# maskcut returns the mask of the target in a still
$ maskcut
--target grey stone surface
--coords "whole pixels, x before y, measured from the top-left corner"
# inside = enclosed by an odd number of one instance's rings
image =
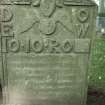
[[[87,93],[87,72],[89,64],[89,59],[92,45],[93,41],[93,37],[95,34],[95,27],[96,7],[93,2],[89,1],[72,1],[66,0],[62,1],[58,0],[39,0],[35,1],[27,0],[19,1],[21,0],[14,0],[10,1],[2,1],[0,7],[0,13],[1,11],[0,18],[1,32],[0,36],[1,48],[1,77],[3,88],[3,100],[4,104],[29,105],[85,105]]]

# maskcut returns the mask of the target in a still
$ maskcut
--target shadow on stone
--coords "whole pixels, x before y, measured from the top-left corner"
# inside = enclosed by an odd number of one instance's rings
[[[3,100],[2,93],[2,85],[0,83],[0,104],[2,104],[2,98]]]

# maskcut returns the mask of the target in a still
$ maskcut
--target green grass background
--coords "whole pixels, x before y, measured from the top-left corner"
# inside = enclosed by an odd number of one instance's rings
[[[87,105],[105,105],[105,38],[103,37],[104,38],[99,38],[95,40],[93,49],[92,50],[92,58],[91,65],[89,69],[89,87],[88,92]]]
[[[95,43],[93,48],[92,51],[92,60],[91,65],[89,71],[89,86],[93,86],[97,88],[105,89],[105,38],[96,38],[94,43]]]

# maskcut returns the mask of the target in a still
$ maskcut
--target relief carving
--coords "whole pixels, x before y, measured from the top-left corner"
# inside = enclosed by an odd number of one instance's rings
[[[14,40],[9,41],[8,46],[10,52],[18,52],[20,48],[20,44],[18,40],[12,39]]]
[[[77,37],[78,38],[86,38],[87,36],[90,25],[90,21],[88,20],[90,20],[90,16],[89,11],[87,8],[83,8],[78,10],[77,8],[75,11],[71,11],[76,13],[75,14],[74,16],[73,14],[73,22],[74,24],[73,25],[75,29],[75,34]]]
[[[79,10],[77,14],[77,18],[79,22],[83,23],[87,21],[89,17],[89,11],[85,9],[80,9],[82,10]]]
[[[48,36],[53,34],[56,30],[58,24],[62,26],[69,32],[76,35],[79,38],[86,38],[86,35],[88,31],[89,27],[88,18],[89,20],[89,11],[86,9],[81,9],[76,11],[76,17],[79,23],[80,24],[74,24],[72,21],[71,17],[70,17],[68,12],[64,9],[63,2],[62,0],[61,1],[57,0],[37,0],[31,3],[34,4],[31,6],[34,6],[33,9],[36,8],[38,9],[39,15],[40,16],[36,16],[36,13],[32,25],[27,28],[23,31],[20,32],[20,34],[22,34],[29,31],[37,22],[39,24],[38,27],[38,28],[42,35],[46,35]],[[42,39],[43,41],[39,41],[39,40],[32,42],[29,39],[26,43],[26,45],[24,43],[22,47],[22,45],[20,41],[10,41],[10,42],[7,47],[7,48],[11,49],[8,51],[12,52],[16,52],[21,51],[21,49],[25,50],[26,52],[30,52],[32,48],[32,50],[33,52],[38,53],[46,52],[45,49],[49,49],[47,51],[50,53],[69,53],[73,50],[73,46],[71,42],[67,41],[64,40],[64,44],[62,41],[62,44],[56,40],[53,40],[51,39],[47,41],[47,46],[45,41],[44,43],[44,40],[45,39]],[[4,36],[10,35],[13,35],[13,27],[12,23],[13,15],[9,8],[1,8],[0,11],[1,12],[0,19],[1,24],[0,23],[1,27],[0,31],[1,30]],[[73,23],[75,28],[74,32],[72,31],[73,29],[72,25]],[[62,10],[57,9],[55,8],[61,8]],[[27,45],[27,47],[25,46]],[[40,8],[37,8],[38,7]],[[12,34],[11,33],[12,31]]]
[[[0,14],[1,12],[0,17],[0,30],[2,34],[2,36],[13,36],[13,24],[12,23],[13,15],[10,9],[6,7],[1,7],[0,10]]]
[[[88,6],[79,6],[86,0],[10,0],[13,5],[9,5],[5,4],[1,5],[0,9],[1,14],[0,15],[0,20],[1,50],[3,78],[3,84],[5,88],[3,91],[3,98],[4,104],[8,104],[8,102],[12,103],[12,101],[15,96],[15,94],[12,95],[10,89],[12,89],[12,93],[15,93],[13,91],[19,92],[19,95],[16,95],[16,104],[21,104],[21,100],[25,102],[29,101],[28,105],[33,104],[41,105],[45,104],[52,105],[50,104],[63,105],[79,105],[84,104],[84,100],[86,87],[84,83],[86,82],[86,78],[87,67],[90,51],[91,43],[91,39],[87,37],[89,37],[90,21],[94,20],[90,16],[90,12],[83,8]],[[17,96],[23,96],[23,98],[19,97]],[[77,10],[74,13],[73,10]],[[94,25],[92,22],[92,26]],[[14,37],[7,37],[12,36]]]
[[[79,38],[86,38],[87,33],[89,28],[89,23],[84,23],[86,24],[77,24],[75,25],[76,33],[75,33],[78,37]]]
[[[13,53],[23,52],[26,53],[30,53],[34,52],[35,54],[48,53],[56,54],[57,53],[71,53],[73,51],[74,45],[74,41],[72,40],[65,40],[61,42],[54,39],[47,39],[46,42],[43,40],[34,40],[32,41],[31,39],[24,41],[26,42],[22,42],[19,40],[13,39],[11,40],[7,40],[7,44],[6,48],[8,51],[6,52],[10,53],[8,52]]]
[[[73,33],[72,30],[72,24],[71,19],[67,12],[67,10],[66,12],[63,8],[63,1],[55,0],[40,0],[36,2],[35,1],[35,5],[33,1],[34,6],[38,6],[39,4],[39,10],[38,8],[39,16],[35,16],[35,20],[32,21],[34,21],[31,26],[26,29],[25,29],[19,33],[21,33],[21,34],[28,31],[37,23],[39,24],[39,29],[41,33],[45,35],[49,35],[53,34],[56,30],[57,25],[59,24],[63,26],[67,31]],[[62,8],[62,11],[56,10],[57,6],[58,8]]]

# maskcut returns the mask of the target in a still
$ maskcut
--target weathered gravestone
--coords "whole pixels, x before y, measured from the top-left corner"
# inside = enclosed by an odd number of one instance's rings
[[[96,5],[92,1],[88,0],[0,0],[0,39],[1,53],[0,57],[1,61],[1,78],[3,89],[3,104],[24,105],[85,105],[86,100],[87,88],[87,71],[89,63],[89,59],[90,55],[93,37],[95,34],[95,25],[96,9]]]

